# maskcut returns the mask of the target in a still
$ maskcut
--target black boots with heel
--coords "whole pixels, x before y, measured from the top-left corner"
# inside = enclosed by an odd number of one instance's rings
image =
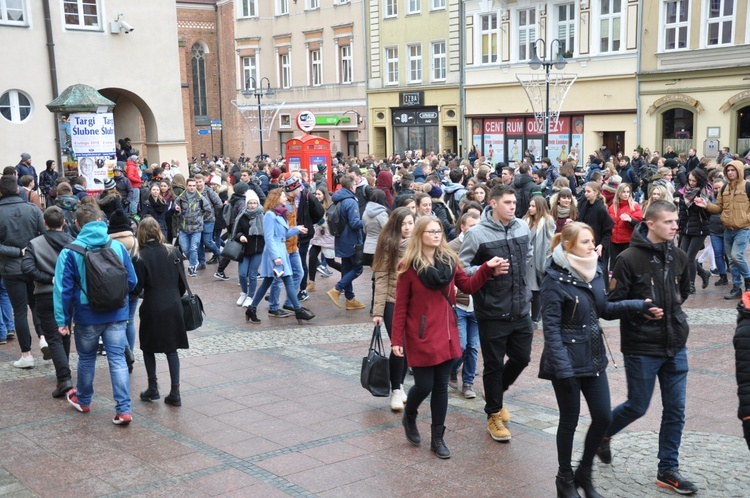
[[[575,486],[582,489],[586,498],[602,498],[600,494],[594,488],[592,480],[592,466],[587,467],[582,464],[580,464],[574,475],[574,480]]]
[[[402,420],[402,424],[404,427],[407,440],[412,444],[416,446],[420,445],[421,441],[421,437],[417,427],[416,419],[417,417],[417,413],[411,414],[407,414],[405,410]]]
[[[555,481],[558,498],[581,498],[577,490],[574,480],[574,476],[572,471],[562,472],[564,471],[559,471]]]
[[[177,407],[181,406],[181,399],[179,387],[179,384],[173,384],[169,395],[165,397],[164,401],[167,404]]]
[[[148,401],[148,402],[160,399],[160,395],[158,390],[158,386],[157,379],[148,379],[148,389],[145,391],[140,393],[140,399],[143,401]]]
[[[431,425],[431,449],[439,458],[443,459],[447,459],[451,457],[450,451],[445,444],[443,438],[445,430],[445,425]]]

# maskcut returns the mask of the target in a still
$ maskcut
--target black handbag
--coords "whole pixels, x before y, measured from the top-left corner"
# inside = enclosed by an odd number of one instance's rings
[[[175,264],[178,268],[178,272],[186,290],[186,294],[181,297],[181,303],[183,311],[183,315],[186,331],[192,331],[201,327],[203,322],[204,308],[201,299],[197,294],[193,294],[190,289],[185,274],[184,267],[180,258],[175,258]]]
[[[354,267],[359,267],[363,266],[364,260],[364,244],[354,244],[354,253],[352,257],[352,263]]]
[[[243,260],[244,256],[244,249],[243,244],[235,240],[228,240],[225,245],[221,252],[221,256],[231,260],[239,262]]]
[[[367,390],[375,397],[388,397],[391,393],[390,384],[389,361],[388,357],[385,352],[381,334],[381,329],[379,325],[374,328],[367,356],[363,357],[360,378],[362,387]]]

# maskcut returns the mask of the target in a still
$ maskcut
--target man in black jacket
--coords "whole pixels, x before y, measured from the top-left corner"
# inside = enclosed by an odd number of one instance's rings
[[[680,307],[689,295],[690,285],[687,254],[672,243],[679,227],[677,208],[671,201],[659,200],[650,204],[645,214],[644,222],[638,225],[632,236],[630,247],[620,254],[615,265],[611,282],[609,300],[618,301],[629,299],[651,299],[659,310],[653,317],[634,315],[620,321],[621,349],[624,356],[629,399],[613,410],[611,424],[597,452],[603,463],[610,463],[612,458],[609,443],[611,437],[645,414],[651,400],[656,379],[659,379],[663,409],[659,441],[657,483],[659,487],[672,489],[681,494],[694,494],[698,488],[679,473],[679,451],[685,416],[686,384],[688,369],[686,346],[689,331],[686,315]]]

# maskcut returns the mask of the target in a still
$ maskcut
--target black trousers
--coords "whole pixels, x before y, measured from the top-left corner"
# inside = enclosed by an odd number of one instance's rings
[[[48,344],[56,372],[57,381],[60,382],[71,379],[71,373],[69,365],[70,341],[70,335],[63,336],[59,333],[57,324],[54,315],[53,293],[35,294],[36,304],[36,311],[39,318],[44,336]]]
[[[533,336],[533,331],[530,314],[515,321],[487,320],[477,319],[478,324],[481,350],[484,362],[483,379],[486,399],[485,411],[488,416],[499,412],[503,406],[503,394],[515,381],[529,363]],[[504,361],[507,354],[508,362]]]
[[[438,365],[426,367],[412,367],[414,375],[415,384],[409,391],[406,405],[405,406],[405,413],[410,414],[416,414],[419,406],[427,396],[431,394],[430,406],[433,426],[444,426],[446,417],[448,402],[448,382],[453,360],[449,360]]]
[[[310,246],[310,242],[309,240],[305,242],[300,242],[298,245],[298,250],[303,271],[302,279],[300,282],[299,291],[306,290],[309,275],[308,268],[308,262],[307,257]]]
[[[697,271],[697,265],[695,261],[699,252],[707,236],[700,236],[682,235],[680,238],[679,247],[688,254],[688,269],[690,282],[694,284]]]
[[[3,279],[13,309],[15,325],[20,347],[23,353],[31,351],[31,335],[28,320],[28,309],[31,309],[35,329],[37,336],[43,336],[42,327],[36,312],[34,290],[34,283],[21,275],[4,275]]]
[[[170,375],[171,385],[180,385],[180,363],[177,351],[170,352],[166,353]],[[155,381],[157,381],[155,353],[145,352],[143,352],[144,362],[148,379]]]
[[[407,353],[405,349],[402,357],[395,356],[391,350],[389,358],[389,370],[391,386],[391,390],[401,389],[401,385],[403,384],[407,371],[407,363],[406,361]],[[389,339],[391,338],[391,334],[394,310],[395,306],[394,303],[386,302],[385,306],[383,319]]]
[[[309,249],[308,262],[308,277],[310,281],[315,282],[316,274],[319,264],[319,257],[322,250],[321,246],[312,245]],[[341,265],[333,258],[326,258],[326,263],[332,268],[341,273]]]

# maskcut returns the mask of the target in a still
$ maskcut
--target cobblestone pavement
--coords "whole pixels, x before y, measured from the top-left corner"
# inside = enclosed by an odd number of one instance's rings
[[[307,325],[299,326],[290,321],[263,317],[261,326],[248,325],[234,302],[238,289],[233,282],[212,281],[207,275],[190,282],[203,299],[209,314],[202,329],[191,334],[189,350],[181,351],[183,408],[138,401],[138,392],[147,386],[139,350],[132,385],[134,422],[127,429],[111,425],[112,404],[106,360],[99,360],[92,413],[83,415],[48,395],[54,387],[54,369],[35,352],[37,367],[25,371],[10,365],[19,352],[14,341],[0,348],[0,448],[0,495],[7,496],[434,496],[553,496],[556,467],[555,435],[558,415],[550,383],[537,378],[542,332],[536,331],[532,363],[506,395],[514,441],[498,445],[487,436],[482,399],[467,400],[452,391],[445,437],[454,457],[444,462],[433,457],[427,447],[415,448],[405,443],[399,415],[388,410],[387,399],[370,397],[359,385],[360,360],[366,350],[372,325],[366,311],[349,313],[334,307],[324,292],[325,279],[318,280],[319,291],[305,304],[319,315]],[[736,303],[720,299],[725,288],[709,288],[687,302],[690,325],[688,403],[681,455],[682,472],[701,488],[700,496],[750,496],[750,457],[737,420],[732,344]],[[613,465],[596,464],[595,480],[604,497],[657,496],[670,493],[655,486],[660,405],[657,391],[648,414],[613,439]],[[608,368],[613,405],[625,400],[625,381],[617,322],[602,322],[616,363]],[[423,404],[419,421],[424,440],[429,434],[429,408]],[[584,403],[576,445],[578,452],[589,421]],[[369,296],[369,272],[357,280],[357,295]],[[164,391],[168,383],[166,361],[157,363]],[[481,374],[476,380],[476,389],[482,391]]]

